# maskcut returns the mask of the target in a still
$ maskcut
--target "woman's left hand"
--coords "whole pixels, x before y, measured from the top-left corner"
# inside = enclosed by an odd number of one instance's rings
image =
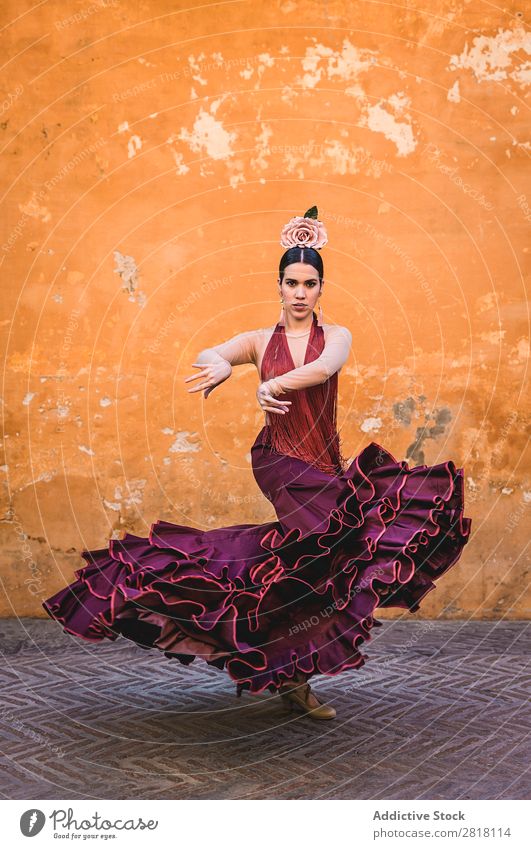
[[[256,393],[257,399],[262,409],[267,412],[271,412],[282,415],[289,411],[289,406],[291,405],[291,401],[287,400],[282,401],[276,398],[272,393],[272,388],[270,385],[270,381],[265,381],[259,385]]]

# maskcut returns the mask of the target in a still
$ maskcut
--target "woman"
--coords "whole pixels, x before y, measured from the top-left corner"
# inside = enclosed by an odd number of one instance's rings
[[[206,531],[162,521],[153,523],[148,539],[127,533],[122,540],[109,540],[108,548],[81,552],[88,565],[76,571],[77,580],[43,603],[44,609],[70,633],[91,641],[128,637],[143,647],[161,649],[167,657],[188,665],[198,656],[213,666],[226,670],[241,692],[275,691],[291,709],[296,707],[313,719],[332,719],[337,714],[333,706],[321,703],[308,683],[315,674],[337,675],[345,669],[361,667],[365,660],[359,645],[370,638],[376,607],[393,606],[416,611],[422,598],[435,587],[434,581],[457,561],[469,536],[471,520],[463,516],[463,472],[451,462],[410,468],[373,441],[348,465],[342,454],[336,419],[338,373],[349,355],[351,335],[347,328],[323,324],[313,310],[324,292],[323,265],[319,250],[328,241],[314,206],[302,217],[295,217],[282,229],[281,244],[287,249],[280,261],[278,285],[283,305],[279,322],[273,327],[246,332],[201,353],[193,365],[200,370],[184,380],[195,383],[188,392],[204,392],[205,398],[231,375],[234,365],[254,362],[262,379],[256,394],[266,419],[251,448],[253,474],[263,494],[272,502],[278,519],[267,523],[234,525]]]

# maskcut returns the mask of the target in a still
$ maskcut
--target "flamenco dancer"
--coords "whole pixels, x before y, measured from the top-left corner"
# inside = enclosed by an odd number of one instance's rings
[[[360,647],[380,622],[373,616],[377,607],[399,607],[414,613],[436,580],[458,560],[470,534],[471,520],[463,515],[464,472],[451,461],[411,468],[373,441],[348,464],[343,455],[336,423],[338,373],[350,354],[351,334],[347,327],[325,324],[315,311],[324,289],[323,263],[319,250],[328,242],[325,229],[314,206],[303,215],[292,218],[282,229],[278,287],[283,308],[276,326],[243,332],[226,342],[201,352],[193,366],[199,370],[184,381],[197,381],[188,392],[204,392],[205,398],[231,375],[233,366],[253,362],[261,379],[256,396],[266,419],[251,448],[253,474],[263,494],[273,505],[277,519],[268,523],[235,525],[206,531],[164,521],[154,522],[147,539],[126,532],[123,539],[109,539],[107,548],[80,552],[87,564],[75,572],[76,580],[42,603],[46,612],[63,626],[64,632],[94,642],[125,636],[145,649],[160,649],[166,657],[187,665],[198,658],[228,673],[239,697],[243,691],[279,693],[286,706],[319,721],[336,717],[334,706],[321,703],[308,682],[316,674],[333,675],[364,665]]]

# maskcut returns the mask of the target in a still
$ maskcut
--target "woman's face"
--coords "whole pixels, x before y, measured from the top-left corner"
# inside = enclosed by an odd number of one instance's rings
[[[318,300],[323,284],[319,285],[319,275],[316,269],[309,264],[298,262],[286,266],[282,278],[282,283],[279,282],[279,293],[284,301],[284,311],[289,313],[295,320],[307,316],[312,312]]]

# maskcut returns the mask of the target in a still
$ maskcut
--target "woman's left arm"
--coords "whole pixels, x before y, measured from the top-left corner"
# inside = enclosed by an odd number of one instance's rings
[[[206,399],[212,390],[231,376],[232,372],[232,366],[247,363],[256,363],[256,339],[260,331],[249,331],[238,334],[226,342],[219,345],[204,349],[199,353],[193,366],[202,369],[197,373],[184,379],[187,382],[201,378],[201,382],[187,391],[194,392],[205,390],[204,396]]]
[[[348,358],[352,342],[352,335],[348,328],[340,326],[333,326],[328,329],[324,349],[317,359],[267,381],[272,395],[276,397],[287,391],[296,390],[323,383],[332,375],[341,368]]]

